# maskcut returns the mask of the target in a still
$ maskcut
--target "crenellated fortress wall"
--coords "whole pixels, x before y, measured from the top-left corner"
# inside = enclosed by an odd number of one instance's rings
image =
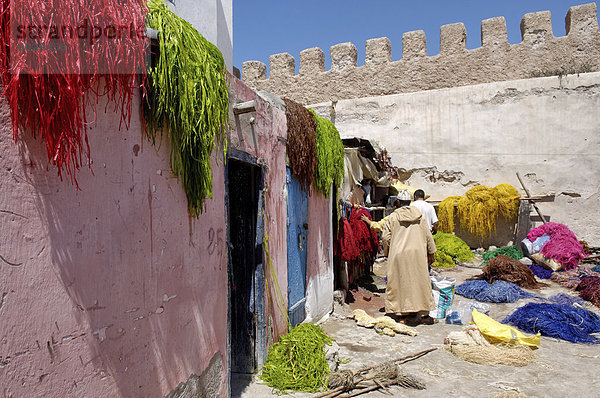
[[[288,97],[304,104],[311,104],[328,101],[386,95],[520,79],[563,71],[568,73],[600,71],[600,35],[595,2],[570,8],[565,18],[566,35],[558,38],[553,35],[550,12],[545,11],[526,14],[521,21],[522,43],[508,44],[505,17],[485,19],[481,24],[481,48],[466,50],[466,30],[463,23],[443,25],[440,30],[440,54],[433,56],[427,56],[425,32],[417,31],[404,33],[402,40],[402,59],[391,62],[391,41],[387,38],[370,39],[366,43],[365,65],[357,67],[357,49],[353,43],[336,44],[330,48],[331,68],[325,71],[325,53],[319,48],[309,48],[300,53],[299,73],[295,75],[295,59],[288,53],[270,55],[270,76],[266,76],[266,65],[258,61],[244,61],[242,70],[244,82],[255,89],[268,91],[283,97]]]

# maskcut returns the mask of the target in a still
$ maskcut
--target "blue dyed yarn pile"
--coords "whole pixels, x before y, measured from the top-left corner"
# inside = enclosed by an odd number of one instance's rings
[[[600,340],[596,337],[589,334],[600,332],[600,316],[590,311],[578,307],[555,304],[541,303],[529,303],[516,309],[510,316],[503,320],[503,323],[509,323],[526,332],[533,333],[539,332],[545,336],[557,338],[576,343],[580,343],[599,344]]]
[[[592,266],[591,271],[600,273],[600,265],[597,265],[593,267]]]
[[[517,285],[500,280],[495,281],[491,285],[487,282],[483,280],[471,280],[463,283],[455,288],[455,293],[464,297],[483,302],[502,303],[510,303],[515,302],[522,298],[538,297],[535,295],[525,291],[518,286]]]
[[[576,304],[583,305],[585,304],[585,300],[579,297],[568,295],[570,294],[563,293],[559,293],[548,298],[549,301],[555,304],[566,305],[568,305],[567,306]]]
[[[554,271],[548,269],[538,265],[532,264],[534,265],[528,265],[528,267],[533,271],[534,275],[541,279],[549,279],[553,273]]]

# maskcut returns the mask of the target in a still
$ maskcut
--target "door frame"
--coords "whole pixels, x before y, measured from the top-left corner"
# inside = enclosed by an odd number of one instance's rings
[[[264,162],[259,158],[246,152],[234,149],[227,149],[227,161],[224,168],[226,233],[227,241],[227,340],[228,374],[227,374],[229,389],[231,389],[232,357],[232,347],[231,292],[231,277],[233,269],[230,248],[231,237],[229,206],[229,168],[228,161],[233,160],[245,163],[252,166],[256,166],[260,171],[258,178],[258,206],[256,230],[256,269],[253,277],[256,321],[255,360],[258,369],[266,362],[267,350],[266,316],[265,311],[265,292],[266,284],[265,280],[263,239],[264,235],[264,187],[265,171]]]

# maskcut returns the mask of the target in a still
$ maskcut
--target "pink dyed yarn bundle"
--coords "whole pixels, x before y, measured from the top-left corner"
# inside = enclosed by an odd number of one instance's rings
[[[584,257],[584,251],[582,246],[573,232],[569,230],[567,226],[563,224],[550,222],[542,225],[529,231],[527,238],[532,242],[539,237],[545,234],[550,235],[550,241],[543,246],[541,252],[545,257],[554,259],[562,265],[564,270],[568,270],[576,268],[577,266]]]

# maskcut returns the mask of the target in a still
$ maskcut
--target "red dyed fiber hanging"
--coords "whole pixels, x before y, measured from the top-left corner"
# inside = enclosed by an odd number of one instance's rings
[[[339,256],[342,261],[367,260],[372,260],[379,250],[379,245],[377,233],[371,229],[364,221],[360,220],[360,216],[364,215],[371,219],[371,216],[367,210],[360,207],[352,208],[349,219],[343,216],[339,222],[339,232],[334,248],[334,255]]]
[[[339,231],[337,240],[335,241],[334,250],[334,255],[339,256],[342,261],[351,261],[357,259],[359,256],[359,250],[355,240],[353,231],[347,218],[346,217],[342,217],[339,222]]]
[[[40,1],[0,0],[0,72],[5,96],[10,107],[14,141],[18,139],[20,130],[40,137],[45,143],[49,162],[56,166],[60,178],[65,172],[76,185],[75,171],[83,165],[82,154],[90,163],[90,150],[87,137],[87,126],[95,120],[96,107],[100,97],[106,96],[108,100],[105,111],[110,110],[118,113],[121,126],[129,127],[134,89],[141,87],[146,74],[145,59],[146,41],[144,19],[147,9],[146,0],[44,0]],[[86,114],[86,108],[92,111],[93,116]]]
[[[359,252],[367,258],[372,258],[377,254],[379,247],[377,233],[368,226],[368,224],[359,218],[364,215],[371,220],[371,214],[365,209],[361,207],[356,207],[351,210],[349,222],[354,234],[355,240],[359,250]]]
[[[361,207],[355,207],[350,210],[350,217],[341,217],[339,224],[338,236],[334,244],[334,256],[348,263],[348,275],[349,283],[353,283],[358,278],[368,272],[370,266],[379,249],[379,243],[376,231],[371,230],[367,223],[360,219],[363,214],[371,219],[369,212],[365,209]]]

